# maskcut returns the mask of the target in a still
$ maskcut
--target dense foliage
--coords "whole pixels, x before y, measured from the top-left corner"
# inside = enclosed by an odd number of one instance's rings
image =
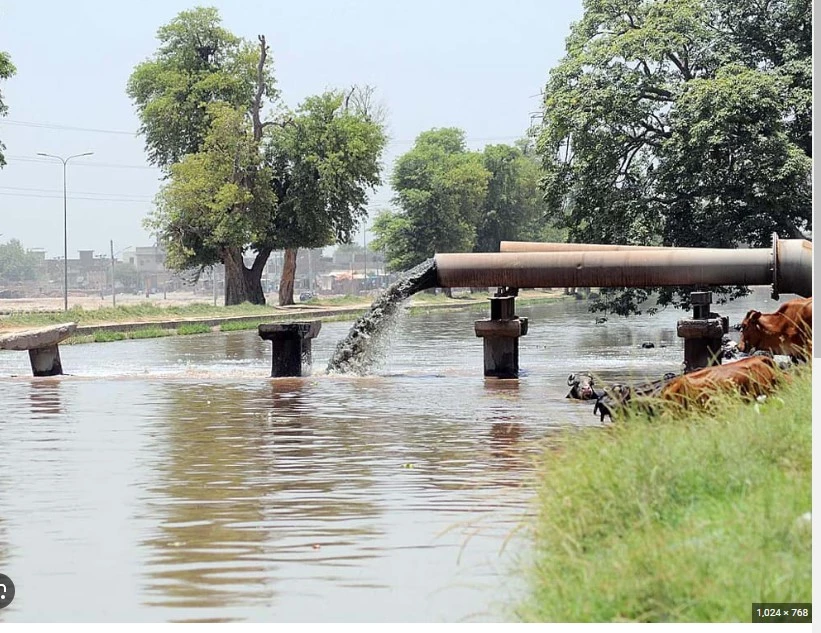
[[[292,288],[296,249],[347,241],[365,215],[366,190],[380,184],[378,159],[386,142],[382,121],[376,115],[370,90],[332,91],[308,99],[293,113],[280,102],[264,36],[257,47],[221,28],[217,10],[200,8],[182,13],[158,33],[161,45],[155,57],[137,66],[127,88],[137,107],[150,160],[165,169],[169,178],[157,198],[156,210],[146,222],[168,251],[168,264],[174,269],[200,269],[222,261],[226,268],[225,301],[229,305],[245,302],[266,303],[261,284],[262,272],[272,249],[288,249],[281,288]],[[280,292],[280,303],[292,303],[292,293]],[[244,254],[253,252],[253,262],[247,267]]]
[[[585,0],[583,19],[574,25],[567,41],[567,54],[551,72],[545,91],[545,114],[537,148],[543,159],[546,200],[568,229],[571,241],[682,246],[768,246],[773,230],[783,237],[798,237],[811,228],[810,137],[811,105],[811,6],[809,0]],[[648,295],[649,289],[604,295],[611,311],[630,312]],[[685,289],[662,291],[660,303],[686,303]]]
[[[392,180],[398,210],[381,212],[375,221],[372,248],[386,252],[388,267],[396,271],[409,269],[437,252],[498,251],[501,240],[549,239],[559,237],[544,220],[545,207],[539,188],[539,166],[524,146],[490,145],[481,152],[467,150],[463,131],[455,128],[432,129],[420,134],[411,150],[399,158],[394,169]]]

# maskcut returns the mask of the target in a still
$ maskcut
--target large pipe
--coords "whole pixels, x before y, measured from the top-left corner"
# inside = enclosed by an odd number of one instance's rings
[[[582,251],[615,251],[638,250],[656,250],[670,247],[655,246],[615,245],[551,242],[500,241],[500,252],[551,252]]]
[[[648,248],[644,249],[549,252],[436,254],[437,285],[441,287],[471,287],[504,286],[518,288],[549,287],[651,287],[681,285],[772,285],[775,298],[780,293],[792,293],[806,297],[812,294],[812,244],[804,240],[779,240],[774,234],[773,249]]]

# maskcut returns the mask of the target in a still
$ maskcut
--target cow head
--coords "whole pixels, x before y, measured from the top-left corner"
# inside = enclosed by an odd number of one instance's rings
[[[760,344],[761,336],[761,326],[759,321],[762,314],[759,310],[749,310],[742,322],[740,327],[741,335],[737,348],[740,352],[748,353]]]
[[[575,399],[588,400],[598,397],[593,388],[594,384],[594,380],[592,376],[588,374],[581,374],[571,374],[568,376],[567,383],[571,388],[566,397]]]

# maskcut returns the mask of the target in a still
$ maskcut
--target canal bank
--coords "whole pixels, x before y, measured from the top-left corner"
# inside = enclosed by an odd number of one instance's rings
[[[146,303],[116,309],[82,310],[13,313],[0,318],[0,333],[66,322],[77,322],[78,326],[73,336],[63,344],[106,342],[131,338],[143,339],[174,335],[198,334],[216,331],[224,332],[255,328],[262,323],[314,320],[326,322],[354,319],[370,307],[370,302],[356,302],[356,298],[341,298],[338,305],[297,304],[290,306],[256,306],[248,304],[226,307],[214,307],[202,304],[165,308]],[[423,295],[412,298],[407,307],[412,314],[443,310],[487,310],[487,296],[476,294],[447,299],[442,295],[429,296]],[[548,303],[568,297],[560,292],[526,291],[518,302],[522,306]]]
[[[751,622],[751,603],[781,602],[810,603],[812,597],[811,472],[812,408],[811,367],[796,368],[792,382],[760,403],[746,403],[728,395],[711,411],[674,416],[669,409],[652,418],[635,412],[606,430],[595,429],[551,439],[550,448],[542,455],[536,479],[535,516],[531,532],[535,549],[533,561],[526,569],[531,593],[517,613],[522,620],[542,622]]]

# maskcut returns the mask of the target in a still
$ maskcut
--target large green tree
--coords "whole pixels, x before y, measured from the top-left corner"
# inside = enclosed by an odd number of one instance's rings
[[[159,47],[153,56],[135,67],[128,81],[127,93],[135,105],[141,121],[140,133],[144,136],[149,162],[167,170],[186,155],[200,150],[210,127],[209,104],[219,102],[247,110],[264,105],[263,97],[272,102],[277,98],[271,60],[266,56],[260,67],[260,48],[223,28],[217,8],[198,7],[179,14],[167,24],[158,29]]]
[[[215,9],[199,9],[182,13],[158,33],[162,44],[156,57],[135,68],[128,89],[140,113],[150,159],[167,171],[167,181],[157,199],[157,207],[146,222],[167,249],[169,263],[174,269],[204,268],[221,261],[226,267],[225,302],[230,305],[243,302],[266,303],[260,277],[272,249],[287,248],[283,277],[292,284],[297,247],[320,246],[347,239],[365,213],[366,190],[379,183],[378,159],[385,142],[382,123],[373,118],[369,91],[354,89],[350,93],[332,92],[308,99],[295,113],[283,108],[276,94],[266,40],[262,35],[256,47],[222,29]],[[281,302],[293,302],[292,292],[281,294]],[[254,253],[250,267],[245,264],[244,253]],[[266,121],[264,109],[275,111]]]
[[[522,142],[517,146],[503,144],[486,146],[482,153],[483,164],[489,175],[487,191],[479,213],[474,250],[478,252],[498,252],[502,240],[561,240],[563,236],[560,230],[554,228],[546,217],[548,207],[544,200],[539,184],[542,173],[539,164],[526,143]]]
[[[395,211],[386,210],[380,213],[374,222],[373,231],[376,238],[372,244],[373,249],[385,252],[388,266],[391,270],[403,270],[413,267],[438,252],[452,252],[471,251],[474,247],[481,206],[486,196],[490,174],[484,165],[482,153],[467,151],[464,131],[454,128],[441,128],[424,132],[417,137],[414,147],[398,159],[393,172],[391,184],[396,194],[394,200],[399,209]]]
[[[567,54],[551,72],[545,91],[545,112],[538,147],[543,159],[546,200],[567,228],[571,241],[686,246],[768,245],[772,230],[791,238],[810,228],[811,7],[808,0],[585,0],[583,19],[574,25],[567,40]],[[624,313],[634,311],[651,289],[635,290],[604,293],[609,309]],[[687,288],[661,290],[659,303],[687,305]]]
[[[16,70],[8,54],[0,50],[0,80],[6,80],[15,74]],[[8,108],[4,101],[2,91],[0,91],[0,117],[5,116],[8,110]],[[3,152],[5,146],[0,139],[0,167],[4,166],[6,163]]]
[[[306,99],[293,113],[287,114],[282,124],[274,128],[266,142],[265,163],[271,174],[270,185],[278,200],[278,206],[273,218],[277,248],[286,248],[279,294],[279,305],[292,304],[297,251],[299,247],[316,248],[338,243],[347,243],[367,214],[366,203],[369,191],[381,184],[379,158],[387,141],[381,109],[374,101],[372,89],[355,87],[346,92],[331,91]]]

